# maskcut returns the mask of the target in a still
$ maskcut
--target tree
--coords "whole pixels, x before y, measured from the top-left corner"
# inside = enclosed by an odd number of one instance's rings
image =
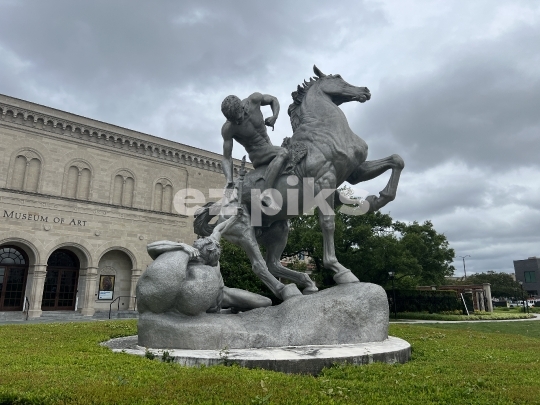
[[[445,277],[453,274],[454,270],[452,263],[455,254],[444,235],[437,233],[429,220],[422,224],[415,222],[408,224],[393,220],[388,214],[374,213],[356,216],[347,215],[336,209],[335,222],[335,245],[337,258],[346,267],[350,269],[362,282],[370,282],[389,287],[390,283],[388,272],[395,272],[395,282],[397,288],[413,288],[418,285],[443,285]],[[332,278],[333,273],[323,267],[323,243],[322,234],[317,215],[304,215],[291,220],[289,238],[283,256],[294,258],[298,253],[305,252],[313,259],[314,268],[312,277],[321,290],[335,284]],[[230,287],[241,288],[273,298],[271,293],[252,271],[248,258],[241,248],[222,240],[221,271],[226,285]]]
[[[335,239],[336,255],[339,261],[348,268],[362,281],[389,286],[388,272],[392,271],[396,273],[395,280],[398,288],[409,288],[419,285],[443,284],[445,276],[453,275],[454,268],[451,264],[454,257],[454,250],[450,248],[445,236],[436,232],[431,222],[427,221],[422,224],[415,222],[408,224],[394,220],[388,215],[377,212],[358,216],[345,215],[337,209],[335,219]],[[291,231],[284,255],[292,256],[304,250],[312,257],[315,267],[313,277],[322,289],[334,284],[331,272],[323,268],[322,261],[323,256],[322,233],[316,215],[295,218],[291,220]]]
[[[275,298],[271,292],[253,272],[251,264],[247,255],[242,248],[231,243],[222,238],[220,242],[222,249],[222,253],[220,259],[220,269],[225,285],[231,288],[238,288],[253,292],[270,298],[274,301],[276,299],[278,304],[280,301]]]
[[[493,271],[489,271],[486,273],[479,273],[468,276],[466,280],[459,283],[464,284],[477,284],[490,283],[492,297],[503,298],[510,298],[521,297],[521,287],[518,282],[514,281],[511,275],[507,273],[497,273]],[[523,293],[526,297],[526,292]]]

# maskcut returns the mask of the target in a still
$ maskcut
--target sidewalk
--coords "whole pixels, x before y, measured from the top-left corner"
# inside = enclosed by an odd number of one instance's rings
[[[102,315],[101,316],[83,316],[77,313],[71,313],[64,316],[61,315],[52,317],[44,316],[27,320],[24,320],[21,314],[21,319],[0,319],[0,325],[19,324],[19,325],[26,324],[51,323],[78,322],[110,321]],[[531,321],[535,321],[540,320],[540,314],[532,314],[535,318],[525,319],[495,320],[482,320],[460,321],[425,320],[412,320],[400,319],[396,320],[390,319],[390,324],[422,324],[445,323],[471,323],[494,322],[508,322]],[[116,320],[135,319],[134,317],[117,318],[115,317],[115,318],[109,320],[112,321]]]
[[[109,315],[108,311],[104,312],[97,312],[92,316],[84,316],[75,311],[45,311],[40,318],[30,318],[26,321],[23,312],[16,311],[18,312],[0,312],[0,325],[12,325],[54,323],[86,322],[103,321],[110,321],[122,319],[136,319],[139,314],[135,311],[113,311],[111,314],[111,319],[107,319]]]
[[[475,320],[465,321],[467,320],[459,321],[453,321],[431,320],[413,320],[399,319],[394,321],[393,319],[390,320],[390,324],[412,324],[423,323],[427,324],[434,323],[473,323],[496,322],[510,322],[529,321],[533,321],[540,320],[540,314],[530,314],[535,316],[534,318],[526,319],[518,319],[496,320]]]

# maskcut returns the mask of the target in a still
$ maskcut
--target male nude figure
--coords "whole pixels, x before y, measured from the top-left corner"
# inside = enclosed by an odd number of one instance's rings
[[[220,244],[221,234],[225,232],[238,220],[240,216],[233,216],[215,227],[213,233],[208,237],[196,240],[192,247],[186,244],[169,241],[158,241],[148,245],[148,252],[154,261],[141,276],[137,284],[138,309],[141,314],[146,312],[161,313],[174,312],[186,315],[197,315],[205,312],[214,313],[220,313],[222,308],[229,308],[234,313],[272,305],[272,301],[268,298],[245,290],[226,287],[221,276],[219,261],[221,250]]]
[[[261,166],[268,164],[264,177],[265,181],[265,189],[273,188],[276,179],[287,160],[288,151],[281,147],[272,145],[265,126],[274,127],[280,109],[278,99],[270,95],[264,95],[257,92],[242,100],[232,94],[222,101],[221,109],[227,120],[222,128],[223,143],[223,158],[222,163],[224,174],[226,178],[226,190],[230,190],[234,187],[233,176],[233,162],[232,158],[233,140],[235,140],[245,148],[255,169]],[[260,108],[267,105],[272,108],[273,116],[264,119]],[[263,199],[266,206],[273,201]]]

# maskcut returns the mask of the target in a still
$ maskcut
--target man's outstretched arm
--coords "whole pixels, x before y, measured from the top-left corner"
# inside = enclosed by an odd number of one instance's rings
[[[228,124],[226,123],[222,129],[222,136],[224,140],[223,147],[223,153],[222,166],[223,172],[226,178],[226,188],[230,188],[234,185],[233,178],[233,161],[232,157],[233,143],[233,139],[231,135],[227,131]]]
[[[214,229],[210,237],[219,242],[221,238],[221,234],[227,231],[239,217],[235,215],[233,215],[225,221],[222,222],[217,225]]]

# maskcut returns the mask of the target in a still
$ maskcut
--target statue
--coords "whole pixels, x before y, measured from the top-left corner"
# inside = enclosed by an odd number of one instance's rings
[[[241,101],[237,96],[231,95],[224,99],[221,106],[222,113],[228,119],[222,127],[223,147],[223,169],[226,180],[225,188],[229,195],[234,186],[232,174],[232,160],[233,140],[235,140],[245,148],[254,167],[267,166],[264,175],[264,189],[273,188],[276,179],[287,161],[288,151],[284,148],[272,145],[267,133],[266,126],[273,128],[278,117],[280,108],[278,100],[273,96],[256,92]],[[264,119],[261,110],[261,106],[271,105],[273,116]],[[270,194],[262,194],[262,200],[265,205],[275,207]]]
[[[203,313],[218,313],[227,307],[233,313],[272,305],[269,298],[243,290],[224,286],[219,266],[219,259],[221,252],[220,242],[221,234],[230,228],[239,217],[234,216],[217,225],[210,236],[195,241],[193,247],[183,243],[177,243],[169,241],[158,241],[148,245],[148,253],[155,260],[142,275],[137,284],[138,309],[141,314],[146,312],[159,313],[171,312],[194,316]]]
[[[154,261],[140,278],[137,287],[139,317],[138,330],[138,344],[146,347],[188,349],[259,348],[316,345],[336,345],[386,341],[388,337],[389,308],[386,293],[379,285],[361,283],[353,273],[338,262],[334,249],[334,208],[344,201],[336,190],[345,181],[354,184],[372,179],[391,169],[389,182],[379,196],[368,196],[369,210],[376,211],[395,198],[400,174],[405,164],[398,155],[367,162],[367,144],[351,130],[339,105],[345,102],[357,101],[363,103],[371,98],[368,88],[349,85],[338,75],[326,75],[314,66],[316,76],[292,93],[293,101],[288,110],[294,134],[280,147],[272,146],[265,127],[274,125],[280,106],[274,97],[255,93],[243,101],[234,96],[226,97],[221,108],[227,119],[222,130],[224,141],[224,173],[227,179],[226,190],[238,189],[236,198],[208,204],[195,213],[194,229],[196,234],[207,237],[195,242],[194,246],[165,241],[149,244],[148,250]],[[338,285],[319,292],[309,275],[286,268],[279,263],[289,232],[288,219],[308,211],[321,201],[308,196],[310,191],[314,197],[324,190],[323,201],[330,209],[319,209],[319,220],[323,232],[324,250],[323,265],[334,272],[334,279]],[[282,303],[271,307],[270,299],[245,291],[225,287],[219,269],[219,240],[221,236],[245,250],[251,262],[253,271]],[[255,168],[246,174],[242,164],[239,178],[233,182],[231,154],[234,139],[247,149]],[[260,196],[270,187],[277,189],[284,201],[272,201],[282,206],[278,210],[264,211]],[[270,104],[274,115],[264,120],[259,107]],[[258,210],[261,217],[261,224],[253,224]],[[210,223],[217,211],[220,216],[215,224]],[[259,244],[264,245],[266,257],[262,255]],[[278,278],[292,280],[290,284],[284,284]],[[223,313],[222,308],[231,308],[230,314]],[[293,195],[309,197],[298,201]],[[231,210],[219,210],[224,207],[237,212],[231,216]]]
[[[262,226],[252,226],[249,219],[240,222],[228,232],[223,234],[226,239],[241,246],[246,252],[251,261],[253,270],[278,298],[285,300],[299,294],[290,284],[285,287],[276,277],[289,279],[302,288],[304,294],[310,294],[318,290],[307,274],[285,268],[280,263],[281,255],[287,242],[288,230],[288,219],[309,211],[315,202],[298,201],[298,207],[289,207],[288,192],[292,190],[301,196],[308,190],[316,196],[323,190],[335,190],[325,199],[331,212],[319,211],[319,221],[323,234],[324,252],[323,265],[334,272],[333,278],[338,285],[359,282],[358,278],[337,260],[334,247],[334,209],[342,203],[336,190],[344,181],[354,185],[374,178],[391,169],[390,180],[378,196],[371,195],[366,198],[370,211],[377,211],[395,198],[399,179],[404,163],[400,156],[395,154],[379,160],[367,161],[367,144],[350,129],[345,116],[339,107],[342,103],[354,101],[363,103],[372,98],[368,88],[350,85],[339,75],[325,75],[314,65],[315,76],[292,93],[293,101],[288,110],[294,135],[287,141],[293,151],[303,151],[303,160],[291,168],[293,175],[281,175],[276,178],[273,187],[281,193],[283,204],[280,210],[271,214],[262,213]],[[274,159],[267,167],[269,153],[259,160],[257,144],[263,145],[262,150],[270,150],[259,107],[264,102],[269,104],[271,100],[255,93],[253,105],[248,97],[246,104],[234,101],[239,107],[230,110],[238,114],[229,116],[232,121],[237,117],[239,125],[228,121],[223,128],[225,144],[224,165],[229,162],[233,138],[246,144],[246,148],[255,161],[255,169],[246,175],[241,194],[238,198],[247,215],[251,214],[252,205],[259,201],[252,201],[252,190],[261,192],[267,188],[269,176],[264,179],[268,169],[278,167]],[[194,223],[195,233],[207,236],[213,227],[208,223],[214,216],[209,209],[217,207],[217,203],[206,207],[197,216]],[[230,165],[225,170],[229,187],[231,173]],[[262,257],[258,243],[266,248],[266,258]],[[218,223],[226,219],[221,214]],[[242,125],[242,118],[249,121]],[[242,224],[246,229],[239,229]]]

